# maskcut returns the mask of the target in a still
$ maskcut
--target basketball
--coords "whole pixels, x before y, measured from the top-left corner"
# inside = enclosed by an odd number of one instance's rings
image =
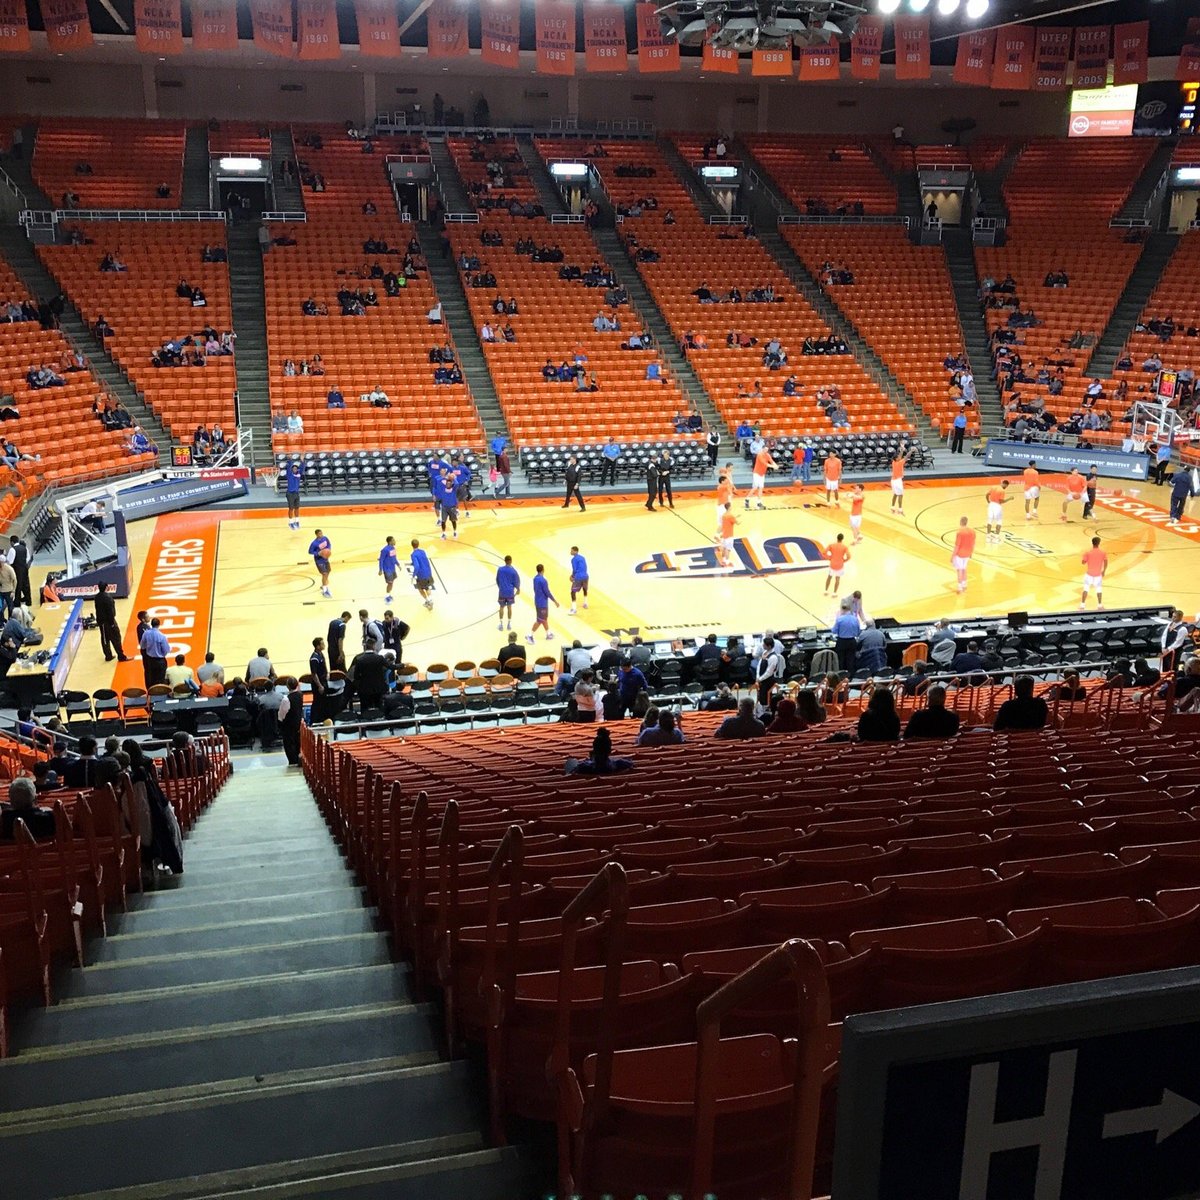
[[[331,552],[331,547],[325,546],[318,551],[319,556],[324,559],[329,559]]]

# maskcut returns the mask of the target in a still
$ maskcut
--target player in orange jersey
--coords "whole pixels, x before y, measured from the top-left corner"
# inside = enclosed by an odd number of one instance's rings
[[[829,571],[825,585],[825,594],[829,593],[831,583],[833,586],[833,594],[837,596],[847,563],[852,557],[849,549],[844,543],[844,534],[838,532],[835,542],[826,548],[823,555],[829,563]]]
[[[751,498],[757,497],[757,508],[762,509],[766,508],[763,502],[766,476],[768,470],[776,469],[777,465],[769,450],[764,447],[755,457],[753,467],[752,486],[745,500],[745,508],[749,509]]]
[[[1077,468],[1073,468],[1067,478],[1066,485],[1066,493],[1062,505],[1060,520],[1065,523],[1068,521],[1068,513],[1069,505],[1075,501],[1083,503],[1085,499],[1086,486],[1086,480],[1079,472]]]
[[[1002,530],[1003,514],[1003,507],[1011,498],[1006,494],[1009,487],[1009,480],[1005,479],[998,485],[992,485],[986,493],[987,505],[987,519],[986,540],[990,543],[999,543]]]
[[[1023,474],[1025,509],[1025,520],[1037,519],[1040,494],[1039,474],[1034,461],[1031,459]]]
[[[905,468],[907,460],[907,451],[903,448],[899,448],[891,461],[891,490],[892,494],[891,513],[898,515],[903,515],[903,511],[905,480]]]
[[[731,555],[734,539],[734,532],[737,520],[732,508],[731,503],[727,502],[724,506],[720,520],[718,535],[716,540],[718,565],[726,569],[732,569]]]
[[[957,591],[962,594],[967,588],[967,569],[975,548],[976,534],[969,526],[969,517],[962,516],[956,531],[951,563],[957,573]]]
[[[835,452],[831,452],[824,461],[824,482],[827,503],[840,507],[838,495],[843,466],[842,461]]]
[[[1101,538],[1096,536],[1091,539],[1091,547],[1083,553],[1081,560],[1085,569],[1080,607],[1081,610],[1085,608],[1089,591],[1094,588],[1096,592],[1097,608],[1103,611],[1103,583],[1108,567],[1108,554],[1101,548]]]
[[[850,526],[854,534],[854,545],[863,541],[861,530],[863,509],[865,497],[865,490],[862,484],[854,484],[851,493],[851,504],[849,520]]]
[[[726,509],[736,496],[737,490],[733,481],[732,464],[727,464],[721,470],[719,474],[716,492],[716,510],[717,532],[719,537],[721,520]]]

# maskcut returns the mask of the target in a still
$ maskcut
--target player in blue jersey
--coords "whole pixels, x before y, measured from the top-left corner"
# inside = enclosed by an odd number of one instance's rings
[[[288,521],[289,529],[297,531],[300,527],[300,497],[301,487],[305,471],[304,465],[296,461],[289,461],[285,470],[285,489],[288,514]]]
[[[496,575],[499,615],[498,629],[504,629],[507,618],[507,628],[511,630],[512,607],[516,596],[520,594],[520,575],[512,564],[512,555],[506,555],[503,564],[498,570]]]
[[[535,620],[530,633],[526,635],[526,640],[531,646],[534,642],[534,635],[539,626],[545,630],[546,640],[552,640],[554,635],[550,630],[548,622],[548,607],[551,601],[557,608],[560,604],[552,594],[549,583],[544,574],[544,565],[538,563],[533,581],[533,592],[535,611]]]
[[[420,548],[419,540],[414,538],[411,543],[412,550],[410,558],[410,564],[414,585],[421,596],[426,609],[433,609],[433,602],[430,596],[434,586],[433,572],[427,552]]]
[[[439,482],[443,472],[449,469],[449,465],[440,454],[434,453],[427,463],[428,482],[432,498],[435,515],[435,523],[440,526],[442,522],[441,508],[439,496]]]
[[[321,594],[327,598],[331,597],[329,582],[331,571],[331,544],[329,539],[324,535],[320,529],[315,529],[313,538],[307,552],[313,557],[314,565],[321,580]]]
[[[447,468],[438,478],[435,485],[435,502],[440,513],[441,539],[446,540],[446,526],[449,521],[453,531],[453,537],[457,539],[458,505],[458,495],[456,479],[452,471]]]
[[[391,604],[393,597],[394,586],[398,570],[398,557],[394,536],[388,536],[384,547],[380,550],[378,558],[379,568],[379,575],[384,578],[386,592],[385,603]]]
[[[470,517],[469,504],[472,499],[471,488],[473,479],[470,465],[456,456],[451,468],[455,483],[458,506],[464,517]]]
[[[578,546],[572,546],[570,564],[571,590],[569,615],[575,615],[577,611],[576,604],[577,595],[581,592],[584,598],[582,605],[583,609],[588,609],[588,590],[589,582],[587,561],[580,552]]]

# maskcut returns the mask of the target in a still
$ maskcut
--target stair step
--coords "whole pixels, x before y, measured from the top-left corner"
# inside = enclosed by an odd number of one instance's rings
[[[42,1200],[135,1185],[152,1185],[220,1172],[251,1169],[266,1164],[294,1164],[296,1159],[369,1150],[391,1145],[398,1129],[412,1141],[474,1134],[478,1114],[463,1099],[465,1063],[429,1065],[319,1081],[263,1086],[254,1092],[185,1102],[187,1121],[180,1121],[171,1104],[145,1106],[129,1118],[121,1111],[99,1114],[71,1125],[71,1154],[63,1154],[60,1128],[0,1132],[6,1163],[6,1187],[24,1200]],[[156,1186],[154,1196],[173,1194]]]

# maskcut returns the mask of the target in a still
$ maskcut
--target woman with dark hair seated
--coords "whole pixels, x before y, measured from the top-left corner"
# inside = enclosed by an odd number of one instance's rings
[[[567,758],[565,766],[565,773],[591,775],[615,773],[626,771],[635,766],[631,759],[612,756],[612,740],[607,728],[601,727],[597,732],[593,740],[590,758],[581,761],[574,758]]]
[[[877,688],[872,694],[866,708],[861,715],[857,724],[857,737],[859,741],[894,741],[899,739],[901,727],[892,692],[885,688]]]

